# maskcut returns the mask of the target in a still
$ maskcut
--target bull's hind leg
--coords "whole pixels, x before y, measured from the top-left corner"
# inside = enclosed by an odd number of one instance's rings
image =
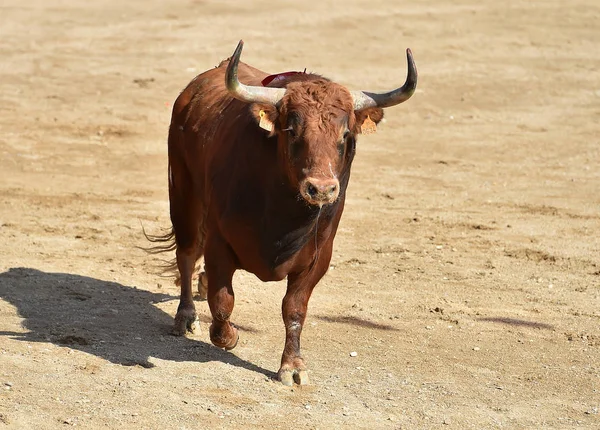
[[[187,250],[178,248],[176,253],[177,263],[181,278],[181,288],[180,301],[172,330],[172,334],[179,336],[185,335],[188,332],[193,333],[199,325],[192,294],[192,277],[196,260],[196,254],[195,250]]]
[[[198,326],[198,321],[192,293],[192,279],[196,262],[201,257],[203,240],[201,230],[199,226],[202,219],[201,204],[194,194],[191,180],[183,164],[176,165],[178,159],[171,157],[170,162],[169,192],[171,219],[175,236],[177,265],[180,275],[181,287],[180,300],[172,331],[174,335],[182,336],[188,332],[193,333]]]
[[[282,303],[282,314],[285,326],[286,334],[285,344],[278,376],[283,385],[291,386],[295,382],[300,385],[305,385],[309,383],[307,368],[300,350],[300,338],[306,315],[309,299],[315,286],[326,272],[331,258],[332,248],[332,241],[323,247],[319,252],[318,260],[313,265],[302,272],[288,275],[288,283],[287,290]]]
[[[238,343],[238,329],[231,324],[230,317],[234,307],[234,293],[232,285],[232,279],[236,268],[236,260],[235,256],[229,247],[218,234],[211,234],[207,239],[205,253],[205,267],[208,283],[207,299],[213,320],[210,329],[210,339],[215,346],[229,350],[233,349]]]
[[[198,298],[201,300],[207,300],[208,288],[208,278],[206,273],[206,269],[204,266],[204,270],[199,274],[198,279]]]

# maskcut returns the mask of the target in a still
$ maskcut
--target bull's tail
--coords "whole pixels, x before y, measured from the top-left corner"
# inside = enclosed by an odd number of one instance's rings
[[[153,243],[158,243],[158,245],[153,246],[143,249],[150,254],[158,254],[164,252],[168,252],[176,250],[175,232],[173,228],[169,229],[164,234],[160,235],[151,235],[147,233],[142,224],[142,231],[144,235],[147,240]]]
[[[175,251],[177,247],[174,229],[172,227],[163,234],[153,235],[147,233],[143,225],[142,226],[142,231],[146,239],[155,245],[147,247],[137,247],[152,255]],[[162,260],[162,264],[158,265],[158,270],[157,275],[163,277],[175,277],[174,284],[180,287],[181,281],[180,274],[177,265],[177,261],[174,256],[171,260]],[[191,279],[197,279],[200,268],[201,267],[197,264],[202,256],[202,248],[200,245],[197,251],[196,266]]]
[[[163,234],[153,235],[147,233],[143,225],[142,226],[142,231],[146,239],[155,245],[147,247],[137,247],[150,254],[155,255],[176,250],[175,232],[172,227]],[[169,260],[163,260],[162,264],[158,265],[158,270],[157,275],[164,277],[169,277],[174,276],[179,279],[179,274],[177,268],[176,257]]]

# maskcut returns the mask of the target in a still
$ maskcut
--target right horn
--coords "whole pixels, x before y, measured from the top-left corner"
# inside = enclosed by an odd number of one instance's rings
[[[401,87],[386,93],[377,93],[362,91],[350,91],[354,101],[354,110],[359,110],[372,107],[386,108],[397,105],[409,99],[414,93],[417,83],[417,70],[413,59],[411,50],[407,49],[408,74],[404,85]]]
[[[226,86],[231,96],[239,100],[246,102],[257,102],[275,105],[281,100],[285,93],[286,88],[274,88],[243,85],[238,79],[238,66],[243,46],[243,42],[241,39],[230,60],[226,70],[225,81]]]

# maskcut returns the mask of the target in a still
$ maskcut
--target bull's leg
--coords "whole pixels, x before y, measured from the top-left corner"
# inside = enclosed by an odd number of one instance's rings
[[[234,293],[232,285],[232,280],[236,267],[235,263],[236,259],[229,247],[219,236],[215,234],[207,238],[205,253],[205,267],[208,283],[207,299],[213,320],[209,330],[211,342],[217,347],[231,350],[236,346],[239,338],[238,331],[230,322],[230,317],[234,307]]]
[[[193,299],[192,292],[192,277],[196,260],[196,248],[185,250],[178,247],[176,252],[177,264],[181,280],[181,286],[180,301],[172,330],[172,334],[179,336],[183,335],[187,332],[193,333],[199,324]]]
[[[202,239],[199,227],[201,219],[201,204],[194,192],[191,178],[182,161],[175,156],[170,156],[169,177],[170,212],[176,243],[176,255],[177,265],[180,275],[181,286],[180,301],[174,323],[172,334],[180,336],[188,332],[193,332],[198,326],[198,320],[192,294],[192,277],[197,259],[202,255]]]
[[[279,379],[285,385],[291,386],[295,382],[300,385],[305,385],[309,383],[307,369],[300,351],[300,338],[307,311],[308,302],[314,288],[328,269],[332,250],[332,244],[327,244],[320,250],[317,262],[303,272],[288,275],[288,287],[282,303],[282,312],[286,333],[286,339],[281,361],[281,366],[278,372]]]
[[[208,288],[208,278],[206,272],[206,268],[204,268],[204,270],[199,274],[198,279],[198,298],[201,300],[207,300]]]

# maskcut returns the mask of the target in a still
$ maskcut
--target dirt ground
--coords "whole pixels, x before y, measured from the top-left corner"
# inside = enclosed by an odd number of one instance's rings
[[[541,429],[600,428],[600,5],[593,0],[531,2],[479,0],[398,2],[384,1],[172,1],[3,0],[0,15],[0,429],[109,428],[169,429],[244,428],[358,428]],[[166,165],[166,138],[171,105],[181,89],[195,76],[229,56],[240,38],[246,42],[242,60],[271,73],[308,68],[355,89],[382,90],[405,82],[405,48],[412,48],[420,75],[417,94],[405,104],[388,110],[377,134],[361,137],[330,271],[314,291],[303,336],[303,351],[310,369],[311,386],[288,388],[273,380],[283,348],[284,330],[280,312],[285,283],[261,283],[252,274],[236,273],[234,322],[241,327],[240,345],[230,354],[211,346],[208,335],[209,312],[205,302],[197,302],[202,324],[201,333],[184,339],[168,335],[178,302],[178,291],[171,281],[154,274],[160,261],[137,248],[146,245],[141,225],[154,234],[169,226]]]

